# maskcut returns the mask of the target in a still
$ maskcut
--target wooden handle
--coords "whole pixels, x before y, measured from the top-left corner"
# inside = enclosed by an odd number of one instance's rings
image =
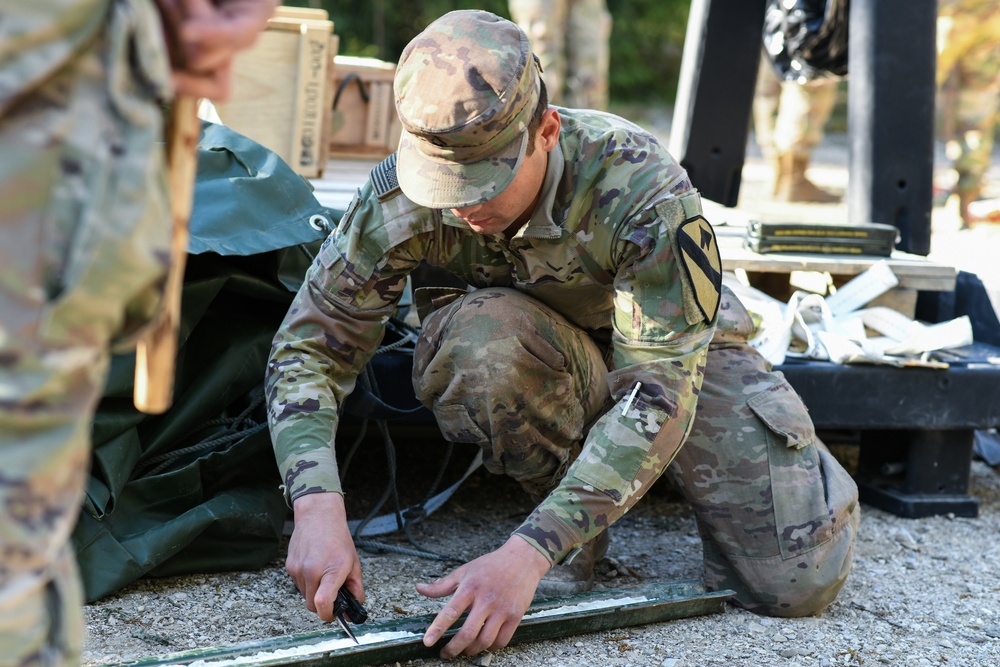
[[[133,402],[137,409],[147,414],[162,414],[172,405],[181,307],[181,295],[188,248],[189,231],[188,227],[192,204],[197,161],[196,149],[200,134],[200,121],[197,115],[197,99],[179,95],[174,102],[168,123],[167,142],[168,183],[172,222],[172,233],[170,245],[170,259],[162,305],[154,321],[137,343]]]

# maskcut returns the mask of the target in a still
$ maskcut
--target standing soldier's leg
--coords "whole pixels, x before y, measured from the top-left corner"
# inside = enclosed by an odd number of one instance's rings
[[[832,79],[819,79],[805,83],[790,81],[783,82],[775,128],[774,143],[781,165],[781,175],[776,194],[778,198],[787,201],[798,201],[818,203],[830,203],[840,200],[838,196],[821,189],[808,179],[806,173],[814,149],[822,140],[826,124],[835,105],[838,83]]]
[[[5,159],[0,165],[0,200],[17,205],[5,211],[0,248],[0,309],[3,330],[0,345],[0,509],[0,666],[77,665],[83,633],[82,597],[67,540],[79,512],[89,460],[88,441],[92,409],[98,397],[108,353],[82,340],[73,346],[60,345],[45,335],[48,300],[60,272],[69,268],[59,262],[69,251],[75,220],[59,219],[59,206],[49,198],[53,190],[81,183],[62,182],[59,150],[35,150],[34,141],[52,136],[62,114],[57,110],[42,111],[14,108],[0,122],[0,155],[22,157],[23,161]]]
[[[967,230],[973,223],[968,206],[980,197],[984,178],[991,161],[998,115],[1000,111],[1000,78],[993,81],[985,81],[963,71],[965,65],[961,65],[954,115],[954,137],[947,143],[947,151],[956,175],[955,192],[958,196],[961,227]]]
[[[565,105],[570,107],[606,110],[608,106],[608,85],[610,57],[610,37],[613,19],[607,8],[605,0],[572,0],[569,4],[566,35],[566,66]]]
[[[776,142],[782,152],[788,152],[810,154],[823,139],[825,127],[836,103],[838,80],[822,78],[804,83],[790,82],[783,82],[776,132]]]
[[[106,360],[97,349],[44,350],[28,342],[7,341],[0,351],[11,364],[0,375],[3,407],[0,411],[0,453],[5,465],[0,477],[0,503],[5,508],[0,524],[2,571],[0,575],[0,666],[76,666],[83,635],[82,600],[74,559],[67,540],[79,513],[89,457],[89,430],[93,406],[98,396]]]
[[[780,373],[770,371],[766,361],[745,343],[753,328],[745,308],[725,289],[718,332],[709,351],[705,378],[692,431],[667,473],[694,508],[703,542],[706,584],[711,590],[734,589],[736,603],[758,613],[780,616],[801,616],[819,613],[834,600],[849,573],[860,516],[856,484],[816,437],[805,406]]]
[[[752,106],[753,124],[756,142],[761,151],[763,157],[772,164],[774,172],[774,178],[772,190],[772,196],[776,194],[781,180],[780,171],[782,167],[774,143],[775,126],[781,92],[781,82],[774,70],[771,62],[765,53],[761,53]]]
[[[168,81],[166,63],[157,76],[130,77],[135,41],[150,38],[148,34],[131,35],[121,30],[116,41],[99,32],[63,68],[49,75],[39,87],[25,92],[0,115],[0,379],[0,667],[74,667],[79,664],[83,632],[82,595],[68,538],[80,511],[89,460],[89,439],[93,410],[103,388],[110,340],[127,326],[145,322],[157,300],[155,285],[162,277],[169,233],[162,167],[162,109],[150,92],[149,81]],[[136,25],[158,26],[152,5],[145,17],[116,14],[134,30]],[[103,25],[103,18],[84,15],[85,21]]]
[[[567,71],[566,50],[568,6],[570,0],[509,0],[509,8],[512,19],[528,36],[534,53],[538,58],[543,70],[542,77],[546,85],[550,102],[559,105],[567,105],[565,91]]]
[[[762,52],[760,59],[754,93],[753,106],[753,119],[756,142],[765,158],[772,158],[774,154],[774,132],[781,92],[781,82],[778,78],[768,57]]]

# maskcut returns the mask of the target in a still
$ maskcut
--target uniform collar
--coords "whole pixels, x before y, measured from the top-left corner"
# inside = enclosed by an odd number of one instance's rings
[[[557,239],[562,237],[563,231],[554,221],[552,216],[557,188],[562,179],[565,166],[565,159],[558,141],[555,147],[549,152],[545,177],[539,202],[530,219],[513,237],[518,238]]]

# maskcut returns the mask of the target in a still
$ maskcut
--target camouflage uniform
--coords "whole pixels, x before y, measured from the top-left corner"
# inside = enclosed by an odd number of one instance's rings
[[[416,39],[418,56],[404,53],[396,78],[397,106],[406,131],[399,151],[376,168],[320,251],[275,338],[265,380],[271,431],[288,501],[309,493],[341,490],[333,446],[340,407],[378,345],[410,273],[422,259],[465,280],[473,291],[438,288],[416,295],[425,316],[412,370],[415,393],[434,412],[445,439],[481,446],[488,469],[516,478],[540,504],[515,532],[555,563],[598,535],[631,508],[676,458],[670,474],[693,504],[705,541],[707,584],[735,588],[738,603],[767,614],[794,615],[817,613],[833,599],[848,573],[858,519],[856,487],[845,471],[821,449],[800,399],[746,342],[753,325],[733,294],[721,291],[721,266],[713,230],[701,215],[700,199],[684,171],[653,136],[621,118],[595,111],[558,109],[562,121],[558,144],[550,153],[538,205],[514,236],[478,234],[450,210],[417,203],[478,195],[459,187],[432,189],[434,169],[458,179],[469,176],[464,164],[432,159],[418,168],[411,152],[479,150],[488,131],[506,134],[505,157],[474,164],[501,174],[517,162],[506,151],[522,143],[508,131],[539,96],[528,56],[496,43],[497,31],[455,36],[431,32]],[[439,105],[474,78],[455,75],[452,61],[435,52],[468,54],[464,39],[518,62],[516,79],[497,97],[504,119],[466,104]],[[437,123],[409,121],[430,107]],[[486,124],[453,117],[468,110]],[[444,92],[435,75],[451,80],[454,88]],[[445,142],[457,134],[464,136],[461,147]],[[397,159],[416,168],[397,171]],[[476,96],[489,87],[477,82]],[[477,72],[494,71],[477,62]]]
[[[764,157],[774,165],[775,174],[773,194],[778,200],[831,203],[841,198],[820,188],[807,178],[806,173],[814,149],[822,141],[825,127],[836,103],[838,84],[836,79],[822,77],[803,82],[779,79],[768,56],[762,52],[753,101],[753,119],[756,141]]]
[[[757,143],[766,159],[784,153],[794,153],[809,156],[817,145],[822,141],[825,126],[836,103],[838,80],[830,78],[819,78],[804,83],[780,80],[767,56],[762,53],[754,95],[754,127]]]
[[[939,6],[939,40],[938,81],[941,91],[941,111],[943,118],[943,134],[947,142],[947,152],[955,172],[955,191],[959,197],[963,226],[969,226],[968,204],[979,198],[983,179],[990,165],[995,134],[1000,116],[1000,8],[994,0],[943,0]]]
[[[6,2],[0,22],[0,356],[0,563],[0,666],[77,665],[82,637],[82,597],[67,539],[79,512],[89,460],[90,420],[104,383],[110,341],[148,319],[156,304],[168,245],[169,219],[162,167],[162,112],[155,93],[168,90],[169,70],[155,7],[145,0],[61,0],[41,2]]]
[[[556,104],[572,107],[605,110],[608,104],[609,43],[612,19],[604,0],[509,0],[508,4],[512,19],[526,32],[541,63],[544,78],[552,100]]]

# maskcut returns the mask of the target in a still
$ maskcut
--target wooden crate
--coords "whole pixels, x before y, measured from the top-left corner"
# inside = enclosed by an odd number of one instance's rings
[[[329,139],[330,156],[341,158],[371,158],[385,157],[397,149],[401,128],[394,106],[393,80],[396,68],[394,64],[371,58],[337,56],[334,60],[332,79],[333,96],[331,128]]]
[[[238,55],[234,62],[233,92],[229,100],[216,106],[220,117],[227,126],[273,150],[296,171],[306,177],[320,177],[327,161],[332,92],[328,78],[337,46],[327,11],[288,7],[279,7],[254,46]]]

